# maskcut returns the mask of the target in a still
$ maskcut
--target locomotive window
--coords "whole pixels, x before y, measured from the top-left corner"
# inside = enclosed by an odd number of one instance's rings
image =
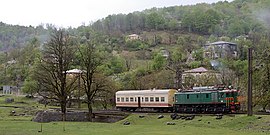
[[[124,97],[121,97],[121,102],[124,102]]]
[[[187,99],[189,99],[189,95],[187,93]]]
[[[209,94],[206,94],[206,98],[209,98]]]
[[[197,98],[199,98],[198,93],[197,96],[196,94]]]
[[[120,102],[120,98],[118,96],[117,101],[118,102]]]
[[[161,102],[165,102],[165,97],[161,97]]]
[[[229,93],[226,93],[226,97],[229,97]]]
[[[155,101],[158,102],[159,102],[159,97],[155,97]]]
[[[129,98],[127,96],[126,98],[126,102],[129,102]]]
[[[150,97],[150,102],[154,102],[154,97]]]
[[[221,93],[221,98],[225,97],[224,96],[224,93]]]
[[[134,98],[132,97],[130,97],[130,102],[134,102]]]

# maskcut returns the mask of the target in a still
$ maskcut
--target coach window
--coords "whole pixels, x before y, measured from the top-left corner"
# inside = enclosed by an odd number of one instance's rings
[[[154,97],[150,97],[150,102],[154,102]]]
[[[118,96],[117,101],[118,102],[120,102],[120,98]]]
[[[161,97],[161,102],[165,102],[165,97]]]
[[[189,95],[187,93],[187,99],[189,99]]]
[[[137,102],[137,97],[135,97],[135,102]]]
[[[121,102],[124,102],[124,97],[121,97]]]
[[[206,98],[209,98],[209,94],[206,94]]]
[[[126,102],[129,102],[129,98],[127,96],[126,98]]]
[[[141,97],[141,102],[144,102],[144,97]]]
[[[145,102],[149,102],[149,98],[147,97],[145,97]]]
[[[198,99],[199,97],[198,93],[197,95],[196,95]]]
[[[159,97],[155,97],[155,102],[159,102]]]
[[[134,102],[134,98],[132,97],[130,97],[130,102]]]

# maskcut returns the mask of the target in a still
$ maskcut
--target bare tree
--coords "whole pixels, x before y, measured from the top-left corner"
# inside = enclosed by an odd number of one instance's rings
[[[103,109],[108,109],[108,106],[113,104],[114,96],[115,93],[118,87],[114,81],[109,77],[105,76],[104,75],[100,73],[96,73],[94,76],[93,82],[94,82],[92,87],[93,91],[96,91],[96,97],[93,97],[102,105]]]
[[[86,102],[88,106],[89,117],[89,121],[92,121],[93,102],[99,91],[102,91],[105,86],[106,83],[104,82],[97,83],[97,82],[95,79],[95,75],[98,71],[98,67],[102,65],[105,58],[102,52],[98,47],[99,47],[97,42],[94,39],[90,41],[88,40],[85,45],[82,45],[79,49],[80,61],[82,69],[85,71],[82,75],[82,77],[85,93],[87,97],[86,98]]]
[[[63,29],[58,29],[54,28],[52,32],[50,40],[44,45],[44,47],[41,58],[37,66],[35,73],[35,77],[38,82],[40,89],[39,93],[46,98],[51,99],[53,99],[60,103],[61,109],[61,111],[63,115],[63,121],[65,120],[66,112],[66,107],[68,100],[71,95],[71,91],[74,90],[73,83],[74,85],[75,80],[71,81],[67,81],[66,76],[66,72],[69,68],[71,64],[74,54],[73,43],[71,38],[67,32]]]

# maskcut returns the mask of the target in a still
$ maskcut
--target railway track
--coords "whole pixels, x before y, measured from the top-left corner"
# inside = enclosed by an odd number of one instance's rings
[[[120,114],[120,113],[129,114],[173,114],[176,112],[165,112],[149,111],[128,111],[112,110],[108,110],[107,113],[105,109],[104,111],[101,112],[105,113]],[[224,114],[220,113],[177,113],[175,114],[188,115],[205,116],[214,116],[221,115],[232,116],[232,117],[236,115],[243,115],[248,113],[244,111],[240,111],[242,112],[230,113],[222,113]],[[270,113],[268,112],[253,112],[254,115],[270,115]]]

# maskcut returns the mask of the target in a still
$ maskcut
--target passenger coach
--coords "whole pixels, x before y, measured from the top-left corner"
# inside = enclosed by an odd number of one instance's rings
[[[116,108],[122,110],[130,111],[134,111],[137,109],[151,109],[163,112],[172,111],[173,111],[174,97],[174,95],[177,91],[173,89],[153,89],[151,90],[130,90],[120,91],[116,92]]]

